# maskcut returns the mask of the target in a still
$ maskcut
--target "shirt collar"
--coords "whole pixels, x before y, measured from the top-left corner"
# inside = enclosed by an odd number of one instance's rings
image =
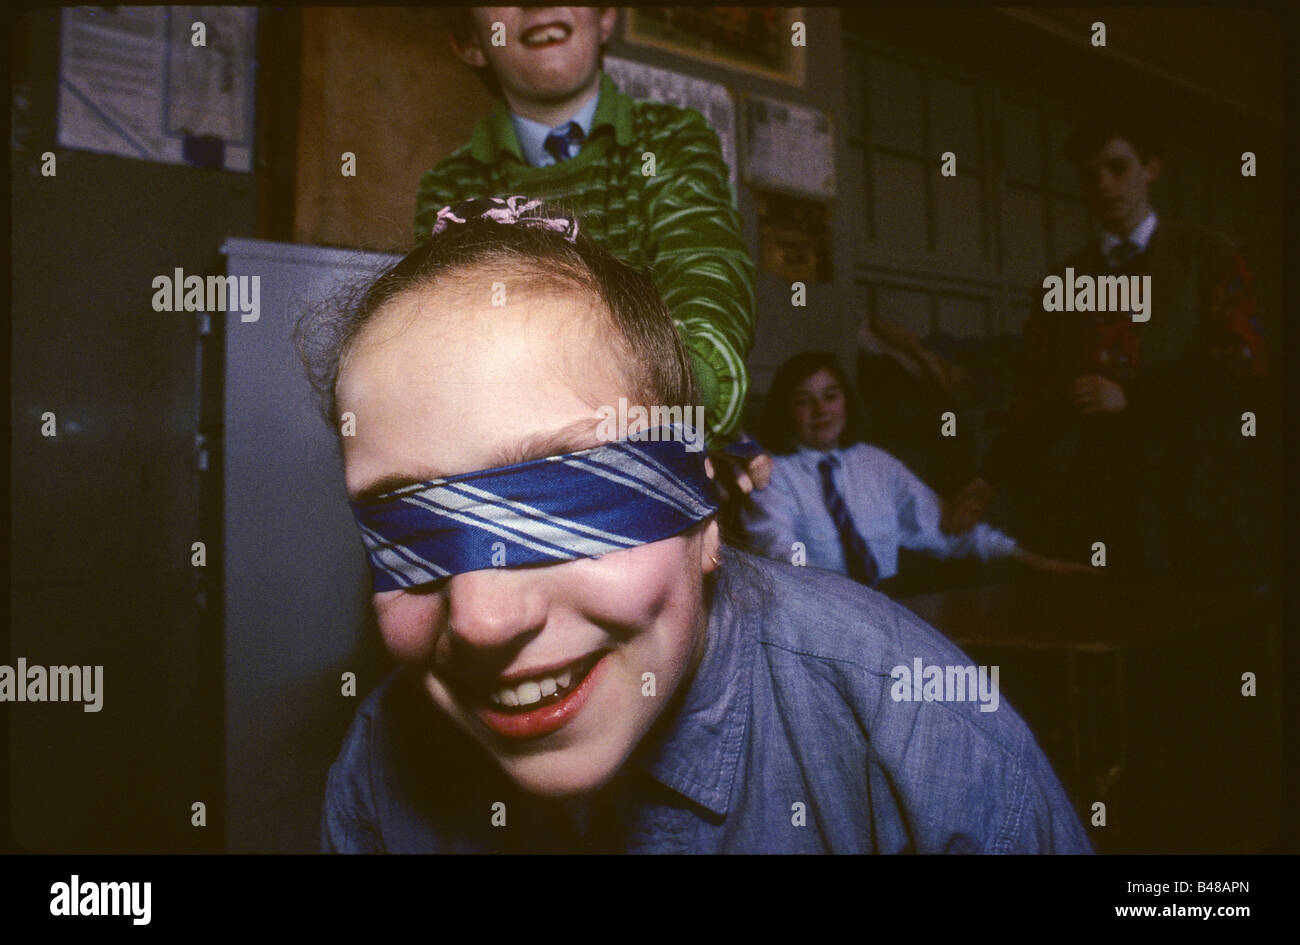
[[[525,163],[525,158],[511,114],[503,99],[498,99],[487,116],[476,125],[469,142],[470,154],[481,163],[491,165],[499,163],[500,156],[510,155],[519,163]],[[589,138],[603,126],[610,126],[619,145],[628,146],[632,138],[632,99],[620,92],[609,76],[602,72],[599,91],[594,100],[597,104],[590,120],[590,127],[584,128]]]
[[[1139,254],[1145,251],[1158,223],[1157,213],[1153,210],[1125,237],[1120,237],[1108,231],[1102,230],[1100,234],[1100,247],[1103,256],[1108,256],[1111,250],[1126,239],[1136,245]]]
[[[734,599],[749,590],[736,575],[748,562],[724,555],[716,580],[706,632],[705,652],[669,728],[637,750],[635,761],[660,783],[720,816],[729,810],[750,713],[752,669],[759,639],[752,613],[744,621]]]
[[[817,470],[822,460],[833,455],[838,460],[842,460],[843,449],[838,447],[827,451],[816,450],[799,444],[794,455],[801,463],[813,471]]]
[[[511,112],[510,116],[524,159],[532,166],[545,166],[557,163],[555,159],[545,148],[546,138],[555,128]],[[584,140],[589,136],[600,97],[600,90],[595,94],[568,120],[578,124],[582,131]]]

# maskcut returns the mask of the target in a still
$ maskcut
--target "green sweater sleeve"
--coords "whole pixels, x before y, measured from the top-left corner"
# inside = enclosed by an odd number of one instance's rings
[[[725,440],[738,429],[749,379],[744,361],[754,340],[754,265],[742,236],[740,216],[732,204],[727,171],[715,132],[698,112],[686,109],[682,123],[673,122],[672,133],[654,143],[655,175],[647,181],[650,271],[690,353],[704,398],[711,441]]]

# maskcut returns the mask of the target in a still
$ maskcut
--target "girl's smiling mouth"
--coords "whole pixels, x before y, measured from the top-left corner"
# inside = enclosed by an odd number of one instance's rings
[[[465,696],[480,721],[493,733],[506,739],[524,739],[537,738],[551,733],[566,725],[582,708],[599,678],[609,651],[601,650],[570,663],[526,676],[515,674],[510,678],[476,686]]]

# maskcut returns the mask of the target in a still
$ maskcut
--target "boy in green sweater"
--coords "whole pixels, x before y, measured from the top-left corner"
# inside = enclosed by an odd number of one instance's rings
[[[667,304],[689,352],[703,398],[711,445],[720,446],[737,432],[748,382],[744,360],[752,344],[754,327],[754,266],[742,236],[716,134],[697,111],[629,99],[600,69],[601,50],[614,31],[616,8],[549,8],[485,7],[463,9],[454,30],[453,48],[502,98],[476,126],[469,141],[423,175],[417,200],[415,231],[418,242],[427,238],[438,210],[466,198],[523,194],[569,210],[581,217],[586,234],[625,263],[648,271]],[[764,464],[751,461],[750,475],[762,485]]]

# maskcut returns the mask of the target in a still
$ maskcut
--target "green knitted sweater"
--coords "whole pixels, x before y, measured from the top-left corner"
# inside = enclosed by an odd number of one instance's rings
[[[427,239],[438,209],[466,198],[523,194],[577,212],[583,232],[622,261],[649,273],[667,304],[691,357],[704,401],[712,442],[729,437],[738,425],[749,380],[744,361],[752,344],[754,329],[754,265],[741,234],[741,220],[733,205],[717,136],[697,111],[632,99],[621,93],[607,75],[602,74],[599,100],[590,132],[576,157],[551,166],[531,167],[525,163],[505,102],[498,100],[491,113],[477,124],[469,141],[424,175],[418,193],[415,226],[416,240]],[[654,175],[647,173],[652,153]]]

